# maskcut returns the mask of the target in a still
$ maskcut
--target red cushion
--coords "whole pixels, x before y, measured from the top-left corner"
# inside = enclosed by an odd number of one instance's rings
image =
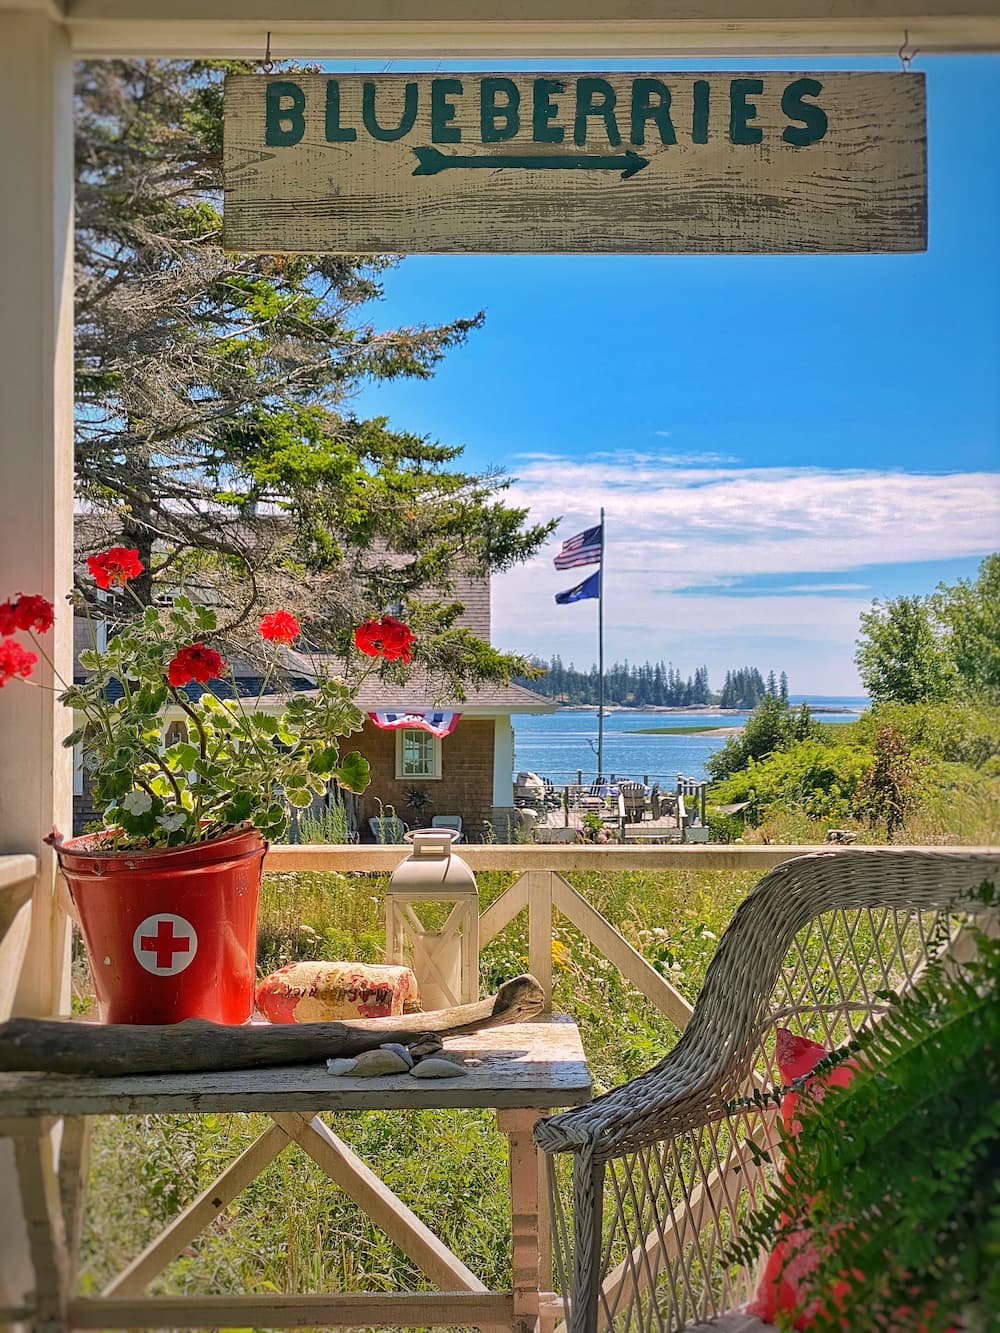
[[[791,1327],[798,1330],[809,1328],[819,1303],[802,1308],[802,1289],[806,1280],[817,1268],[818,1256],[807,1231],[798,1231],[787,1240],[779,1240],[769,1256],[754,1298],[746,1308],[746,1312],[772,1324],[778,1313],[801,1311]],[[810,1074],[818,1062],[829,1053],[822,1045],[784,1029],[776,1029],[775,1056],[782,1084],[786,1085]],[[847,1087],[855,1071],[851,1065],[841,1065],[825,1074],[814,1094],[818,1101],[822,1096],[821,1089],[830,1086]],[[781,1112],[785,1129],[793,1136],[799,1132],[800,1124],[795,1118],[795,1110],[801,1093],[789,1090],[782,1098]],[[838,1283],[832,1295],[835,1301],[848,1288]]]
[[[768,1258],[754,1297],[744,1311],[772,1324],[779,1313],[799,1312],[791,1327],[797,1330],[809,1330],[820,1307],[819,1300],[803,1306],[803,1292],[806,1281],[818,1266],[818,1256],[809,1231],[803,1229],[795,1232],[786,1240],[779,1240]],[[828,1053],[822,1045],[784,1029],[776,1029],[775,1056],[783,1086],[807,1076]],[[825,1087],[850,1085],[856,1069],[854,1062],[847,1062],[822,1075],[817,1087],[811,1090],[815,1100],[821,1101]],[[781,1113],[786,1130],[794,1137],[799,1133],[800,1124],[795,1118],[795,1109],[801,1093],[789,1090],[782,1098]],[[925,1333],[926,1326],[910,1307],[900,1306],[896,1312],[899,1333]],[[835,1283],[831,1295],[835,1309],[849,1289],[847,1283]]]

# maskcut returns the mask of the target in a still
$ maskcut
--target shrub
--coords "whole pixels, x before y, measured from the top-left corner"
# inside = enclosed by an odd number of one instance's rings
[[[796,710],[791,709],[785,700],[769,695],[754,710],[739,736],[731,737],[722,748],[711,755],[706,762],[706,768],[713,781],[722,781],[743,769],[752,761],[760,761],[776,751],[808,738],[821,739],[825,730],[814,721],[806,703]]]
[[[808,739],[796,743],[757,762],[751,759],[747,767],[711,788],[711,799],[717,804],[726,804],[753,799],[754,803],[747,813],[752,823],[759,823],[774,806],[783,806],[817,819],[843,820],[851,815],[858,785],[865,770],[871,764],[871,752],[864,747],[828,744],[818,739]]]

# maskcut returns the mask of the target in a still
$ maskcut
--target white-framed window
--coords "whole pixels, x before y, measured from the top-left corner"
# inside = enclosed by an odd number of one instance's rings
[[[396,753],[396,779],[439,779],[441,775],[441,740],[427,732],[420,729],[403,728],[397,732]]]

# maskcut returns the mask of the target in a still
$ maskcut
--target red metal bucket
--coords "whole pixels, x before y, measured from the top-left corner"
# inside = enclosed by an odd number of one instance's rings
[[[103,849],[98,834],[53,843],[78,913],[89,954],[101,1019],[105,1022],[139,1024],[172,1023],[196,1016],[231,1025],[249,1020],[253,1008],[259,887],[267,844],[253,828],[190,846],[119,852]]]

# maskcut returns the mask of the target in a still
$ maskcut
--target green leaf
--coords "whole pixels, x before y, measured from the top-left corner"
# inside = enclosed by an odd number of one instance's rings
[[[322,776],[329,776],[336,767],[339,756],[339,752],[337,746],[331,746],[323,749],[314,754],[310,759],[307,766],[309,772]]]
[[[307,790],[303,788],[298,788],[286,790],[286,796],[290,804],[297,808],[306,808],[310,806],[312,802],[312,794]]]
[[[340,764],[334,772],[336,779],[341,787],[357,793],[363,792],[370,782],[370,766],[368,760],[358,752],[351,752],[343,757]]]
[[[228,823],[236,824],[249,819],[257,803],[254,797],[250,792],[238,792],[224,809],[223,816]]]
[[[188,742],[179,742],[167,750],[165,756],[169,762],[175,762],[183,771],[193,770],[200,754],[198,747]]]

